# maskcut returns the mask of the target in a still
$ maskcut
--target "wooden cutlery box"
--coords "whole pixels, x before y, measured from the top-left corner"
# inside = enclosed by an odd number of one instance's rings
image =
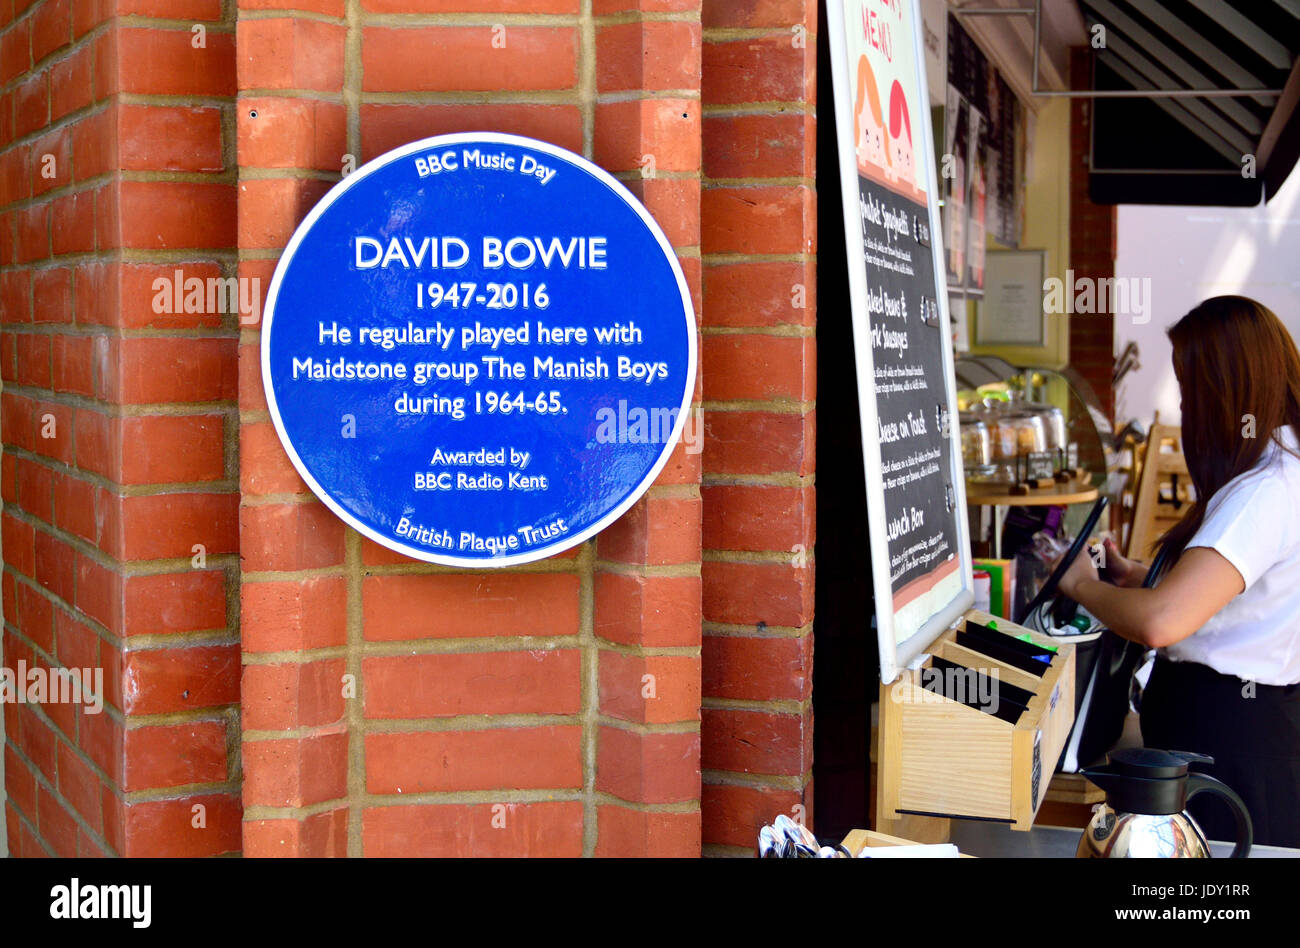
[[[881,686],[879,724],[877,820],[894,820],[905,814],[990,820],[1009,823],[1015,830],[1030,830],[1074,721],[1075,647],[1034,634],[1025,628],[977,610],[968,611],[890,684]]]

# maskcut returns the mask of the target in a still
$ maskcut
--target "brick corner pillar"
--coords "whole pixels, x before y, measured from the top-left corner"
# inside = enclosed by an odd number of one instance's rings
[[[702,201],[702,246],[704,266],[703,368],[705,431],[703,482],[703,841],[708,854],[753,854],[759,827],[782,813],[811,823],[813,566],[815,445],[815,89],[817,4],[811,0],[757,6],[732,0],[704,0],[704,187]]]
[[[224,147],[233,81],[233,38],[219,2],[108,3],[42,0],[0,7],[0,362],[3,376],[4,652],[6,666],[102,673],[102,686],[68,699],[5,706],[6,817],[11,853],[22,856],[194,856],[239,850],[238,655],[233,599],[237,552],[234,422],[236,313],[211,304],[204,289],[205,278],[233,277],[234,186]],[[201,275],[196,295],[186,281]]]
[[[596,747],[597,856],[699,856],[701,849],[700,804],[701,603],[700,376],[683,437],[657,481],[630,511],[597,538],[594,583],[594,631],[597,638],[598,729]],[[698,0],[648,4],[631,0],[594,0],[595,74],[592,159],[619,178],[643,201],[676,251],[700,319],[701,26]]]
[[[243,678],[244,845],[246,855],[457,856],[691,855],[699,853],[699,458],[682,447],[642,503],[594,541],[546,560],[503,570],[462,570],[415,562],[368,541],[346,527],[307,490],[287,459],[270,422],[261,381],[258,325],[246,325],[240,338],[240,410]],[[561,0],[500,6],[477,0],[295,0],[293,12],[251,0],[238,5],[239,274],[266,285],[294,227],[340,174],[406,142],[444,133],[478,129],[537,137],[590,157],[638,191],[670,237],[699,299],[699,21],[689,3],[641,20],[633,4],[607,0]]]
[[[239,392],[242,680],[243,842],[245,856],[343,856],[349,849],[349,762],[355,740],[348,725],[356,720],[358,661],[344,652],[355,619],[360,539],[309,491],[284,452],[269,415],[260,377],[260,319],[244,320],[240,337]],[[238,275],[264,302],[278,258],[297,225],[340,176],[346,163],[361,164],[348,133],[344,96],[347,27],[343,0],[295,4],[238,3],[236,37],[237,94],[234,118],[238,175]]]
[[[1093,102],[1085,98],[1076,98],[1071,102],[1070,123],[1069,234],[1069,267],[1076,277],[1096,281],[1114,279],[1117,251],[1117,207],[1093,204],[1089,196],[1089,158]],[[1114,405],[1111,379],[1114,365],[1114,316],[1109,313],[1071,315],[1069,322],[1069,362],[1092,386],[1106,414],[1113,419]],[[1070,50],[1071,88],[1087,88],[1091,80],[1090,66],[1092,51],[1084,46]],[[1101,458],[1085,459],[1095,465],[1101,463]]]

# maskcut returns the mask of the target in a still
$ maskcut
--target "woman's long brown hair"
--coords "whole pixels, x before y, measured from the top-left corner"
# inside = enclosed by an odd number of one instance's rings
[[[1167,550],[1171,567],[1203,521],[1207,504],[1218,489],[1257,464],[1277,429],[1287,424],[1300,436],[1300,354],[1287,328],[1271,310],[1254,300],[1239,296],[1219,296],[1203,301],[1167,330],[1173,349],[1173,363],[1182,398],[1182,439],[1184,454],[1197,496],[1187,515],[1160,538],[1160,550]]]

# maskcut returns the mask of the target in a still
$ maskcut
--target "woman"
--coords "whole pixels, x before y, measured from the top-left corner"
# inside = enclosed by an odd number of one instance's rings
[[[1300,440],[1300,355],[1285,326],[1269,309],[1245,297],[1221,296],[1201,303],[1170,328],[1174,369],[1182,397],[1182,441],[1197,498],[1185,517],[1159,541],[1171,563],[1154,589],[1140,589],[1147,568],[1124,558],[1108,541],[1103,561],[1111,582],[1101,582],[1089,556],[1079,556],[1062,581],[1061,590],[1121,636],[1160,651],[1142,701],[1141,729],[1146,746],[1208,754],[1216,759],[1205,771],[1225,782],[1243,798],[1251,814],[1258,843],[1300,848]],[[1211,839],[1233,839],[1233,822],[1225,803],[1201,794],[1188,807]]]

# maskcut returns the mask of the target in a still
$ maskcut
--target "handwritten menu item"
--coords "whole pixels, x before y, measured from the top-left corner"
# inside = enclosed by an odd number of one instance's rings
[[[943,259],[940,252],[933,152],[917,31],[921,19],[916,3],[899,0],[842,0],[831,3],[830,22],[855,338],[878,626],[881,638],[882,676],[886,682],[947,616],[949,621],[974,598],[967,546]]]
[[[659,227],[624,186],[581,157],[540,141],[505,135],[459,133],[416,142],[379,157],[337,184],[300,225],[274,272],[262,332],[263,379],[272,420],[289,456],[308,485],[341,518],[374,541],[414,558],[454,566],[502,566],[536,560],[572,547],[602,529],[633,504],[659,473],[683,430],[694,387],[696,351],[693,307],[675,255]]]

